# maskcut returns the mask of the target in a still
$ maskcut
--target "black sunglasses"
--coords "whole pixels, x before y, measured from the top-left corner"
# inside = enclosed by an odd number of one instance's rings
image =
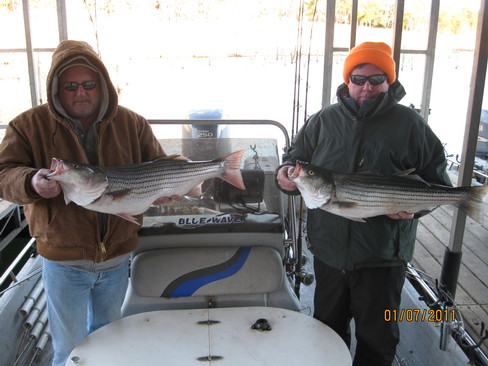
[[[64,83],[64,88],[69,91],[74,91],[78,90],[79,85],[82,85],[83,89],[86,90],[91,90],[95,88],[96,84],[96,82],[94,81],[86,81],[81,83],[75,82],[68,82]]]
[[[386,80],[387,76],[386,74],[377,74],[375,75],[368,76],[358,75],[350,75],[350,80],[353,84],[361,86],[365,84],[368,80],[370,84],[374,86],[381,84]]]

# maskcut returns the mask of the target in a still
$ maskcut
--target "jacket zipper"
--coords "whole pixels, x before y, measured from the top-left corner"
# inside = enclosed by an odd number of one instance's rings
[[[101,259],[103,262],[104,258],[103,259],[104,255],[105,253],[106,255],[106,250],[104,242],[100,242],[101,255]]]
[[[359,162],[358,166],[361,167],[362,167],[362,166],[364,162],[364,155]]]

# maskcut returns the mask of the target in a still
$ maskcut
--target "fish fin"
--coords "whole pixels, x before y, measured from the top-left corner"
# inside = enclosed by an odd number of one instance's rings
[[[115,215],[130,222],[136,224],[140,226],[141,225],[136,219],[136,218],[128,214],[120,213]]]
[[[412,175],[399,175],[399,177],[403,178],[408,179],[422,183],[430,187],[432,186],[431,184],[426,181],[418,175],[414,174],[410,174]]]
[[[197,196],[201,196],[202,194],[202,182],[185,194],[185,196],[193,196],[193,197]]]
[[[414,172],[417,169],[413,168],[409,168],[411,169],[408,169],[402,172],[397,173],[394,175],[403,176],[407,176]]]
[[[356,208],[358,205],[358,203],[354,202],[346,202],[334,201],[333,204],[338,206],[338,208],[343,209],[349,209]]]
[[[339,209],[345,210],[350,209],[356,208],[358,205],[358,203],[354,202],[340,202],[336,201],[331,204],[336,205],[337,205]],[[350,220],[358,222],[366,223],[366,221],[364,218],[358,217],[351,217],[346,215],[342,215],[341,213],[341,216]]]
[[[327,211],[329,207],[334,206],[333,208],[336,210],[339,209],[352,209],[357,207],[359,203],[353,202],[343,202],[339,201],[335,200],[327,200],[327,202],[321,206],[319,208],[323,209]]]
[[[106,192],[105,195],[111,197],[111,198],[113,201],[117,201],[122,199],[129,194],[132,190],[133,189],[124,189],[122,190],[110,192]]]
[[[415,168],[411,168],[401,172],[395,173],[394,176],[407,176],[414,172],[415,170]],[[355,174],[364,174],[375,175],[384,176],[384,174],[379,173],[371,171],[362,171]]]
[[[243,180],[240,168],[241,159],[243,154],[244,154],[245,150],[240,150],[230,154],[214,160],[214,162],[223,161],[225,162],[224,167],[224,171],[220,178],[240,189],[246,189]]]
[[[470,187],[467,191],[468,194],[467,199],[462,200],[459,204],[458,208],[465,212],[467,216],[471,217],[474,220],[481,224],[485,223],[484,222],[483,218],[486,211],[486,203],[488,196],[488,186],[476,186]]]
[[[424,180],[418,175],[416,174],[412,174],[415,170],[415,168],[411,168],[401,172],[396,173],[392,176],[395,176],[409,179],[421,182],[429,186],[430,186],[430,184]],[[359,172],[356,174],[361,175],[369,175],[380,176],[384,176],[386,175],[375,172],[367,171],[362,171],[364,172]]]
[[[418,175],[416,174],[410,174],[415,171],[415,168],[411,168],[401,172],[396,173],[392,176],[397,177],[404,178],[423,183],[424,184],[430,187],[432,185],[426,181]],[[368,171],[362,171],[364,172],[358,172],[357,174],[369,175],[382,176],[386,176],[384,175],[379,173]]]
[[[169,155],[155,159],[154,161],[165,160],[181,160],[188,161],[190,160],[186,157],[182,155],[178,154],[172,154],[170,155]]]
[[[368,222],[365,219],[361,218],[351,217],[343,216],[343,217],[353,221],[364,223]]]
[[[404,171],[394,174],[394,176],[398,176],[399,177],[408,179],[422,183],[430,187],[432,185],[426,181],[418,175],[416,174],[410,174],[412,173],[416,170],[415,168],[411,168]]]

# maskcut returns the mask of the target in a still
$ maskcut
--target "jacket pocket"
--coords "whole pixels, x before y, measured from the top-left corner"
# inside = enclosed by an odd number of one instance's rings
[[[97,242],[97,237],[98,225],[96,219],[96,213],[85,209],[73,203],[66,205],[63,198],[58,197],[52,200],[40,200],[34,204],[29,213],[29,224],[31,235],[37,239],[53,247],[85,247]]]

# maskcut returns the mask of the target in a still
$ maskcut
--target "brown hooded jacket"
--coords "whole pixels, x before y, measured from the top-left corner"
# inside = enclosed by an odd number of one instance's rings
[[[51,260],[91,260],[98,263],[132,251],[137,243],[137,233],[139,226],[113,215],[109,215],[104,233],[101,232],[98,213],[78,206],[72,202],[66,205],[62,194],[52,199],[44,199],[32,190],[30,182],[32,177],[40,168],[49,168],[53,157],[89,164],[89,158],[75,130],[76,123],[70,120],[63,111],[57,99],[57,78],[60,70],[72,63],[85,63],[97,70],[100,76],[103,100],[101,110],[97,124],[96,147],[93,151],[98,164],[102,166],[137,163],[154,159],[166,155],[152,132],[150,125],[143,117],[128,109],[118,105],[118,97],[105,66],[93,49],[85,41],[62,41],[53,54],[51,68],[47,78],[47,89],[48,103],[33,108],[21,114],[11,121],[6,131],[6,135],[0,146],[0,197],[15,203],[24,204],[26,217],[28,221],[30,233],[36,239],[37,251],[43,256]]]

